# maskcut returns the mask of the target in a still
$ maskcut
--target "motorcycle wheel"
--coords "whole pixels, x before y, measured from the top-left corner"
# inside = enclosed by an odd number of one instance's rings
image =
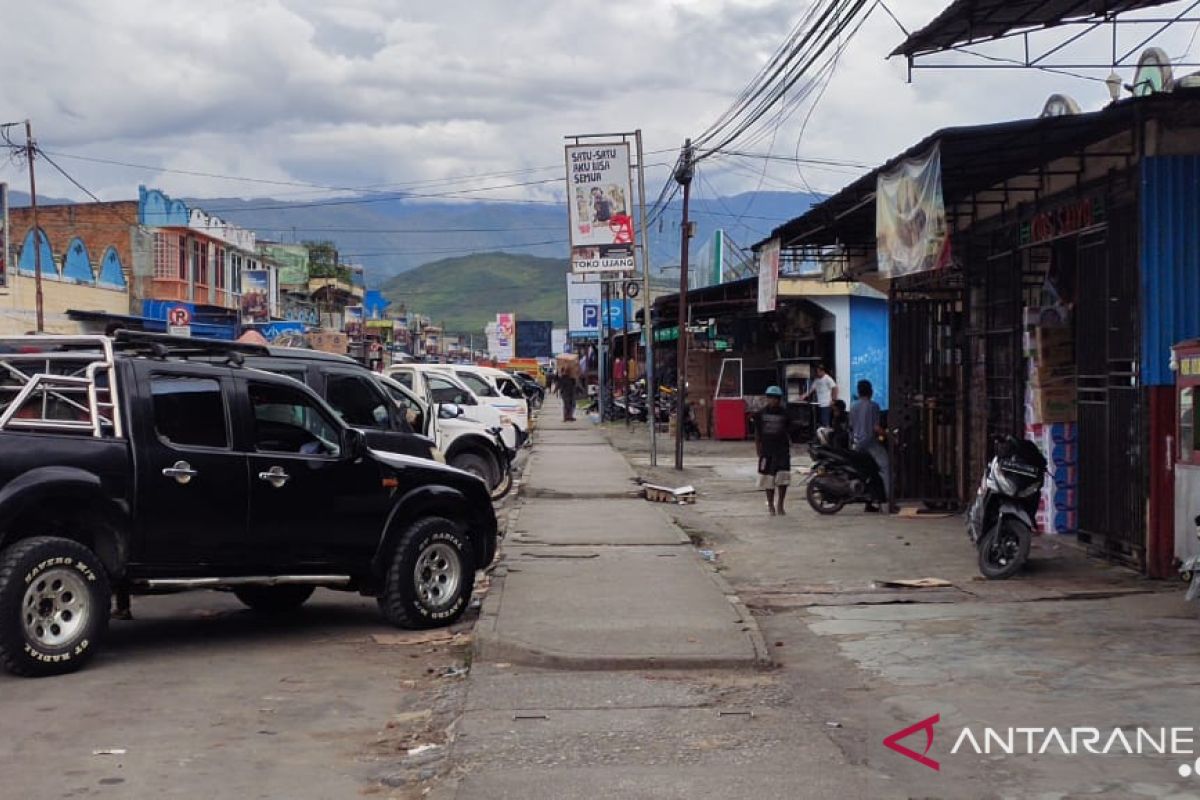
[[[978,562],[980,573],[989,580],[1003,580],[1012,577],[1023,565],[1028,557],[1031,541],[1031,533],[1028,527],[1014,519],[1004,519],[1000,525],[988,532],[978,544]]]
[[[809,481],[806,490],[806,498],[810,506],[818,513],[824,515],[830,515],[837,514],[845,505],[845,499],[831,498],[824,495],[815,481]]]

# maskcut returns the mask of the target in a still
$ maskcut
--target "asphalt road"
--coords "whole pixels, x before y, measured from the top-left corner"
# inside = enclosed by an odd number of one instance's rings
[[[278,620],[248,611],[230,594],[205,592],[134,599],[134,622],[113,622],[106,646],[86,669],[73,675],[36,680],[0,675],[0,798],[144,798],[148,797],[217,798],[420,796],[422,780],[436,779],[446,726],[460,704],[464,678],[442,676],[447,669],[464,665],[465,644],[397,644],[399,631],[382,622],[373,599],[320,589],[299,613]],[[410,757],[410,749],[438,744]]]

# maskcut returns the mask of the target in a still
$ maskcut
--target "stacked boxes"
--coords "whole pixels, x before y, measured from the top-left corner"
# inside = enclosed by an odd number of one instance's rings
[[[1077,498],[1078,462],[1077,402],[1073,333],[1064,309],[1026,309],[1025,348],[1028,366],[1025,403],[1025,437],[1036,443],[1047,460],[1049,474],[1042,491],[1036,522],[1044,534],[1073,532],[1078,526]]]

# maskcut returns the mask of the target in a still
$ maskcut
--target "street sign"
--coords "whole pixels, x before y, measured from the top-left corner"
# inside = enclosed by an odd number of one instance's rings
[[[168,333],[173,336],[181,336],[186,337],[191,335],[191,311],[185,306],[174,306],[169,309],[167,313],[167,321]]]

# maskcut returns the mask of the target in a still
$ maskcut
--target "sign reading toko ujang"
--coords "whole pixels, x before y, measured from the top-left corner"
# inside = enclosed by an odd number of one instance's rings
[[[569,210],[571,258],[572,270],[577,273],[608,272],[631,272],[635,270],[634,235],[630,173],[630,154],[628,142],[580,145],[567,145],[566,150],[567,199]]]

